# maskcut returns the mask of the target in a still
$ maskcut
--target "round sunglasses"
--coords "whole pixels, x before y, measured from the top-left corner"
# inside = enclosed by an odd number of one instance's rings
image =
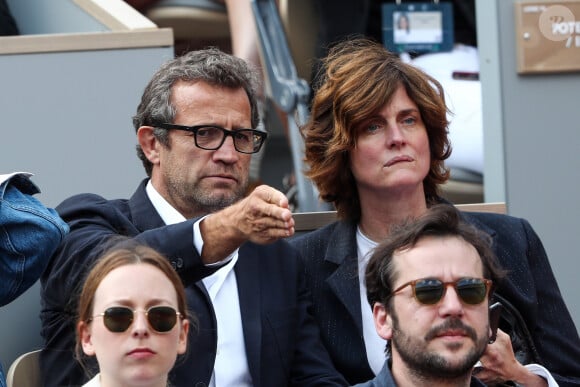
[[[117,333],[125,332],[131,325],[134,320],[134,314],[139,311],[121,306],[106,308],[104,312],[94,316],[86,322],[90,323],[95,317],[103,317],[103,321],[105,326],[109,331]],[[154,306],[144,312],[147,318],[149,324],[153,330],[159,333],[166,333],[172,330],[177,322],[177,318],[183,318],[180,312],[169,306]]]
[[[436,278],[425,278],[408,282],[399,287],[392,292],[390,296],[393,296],[401,290],[408,286],[412,287],[414,297],[420,304],[427,305],[433,305],[439,302],[445,295],[448,286],[453,286],[458,296],[463,303],[471,305],[476,305],[482,303],[485,299],[492,284],[491,280],[479,278],[462,278],[455,281],[447,282],[442,281]]]

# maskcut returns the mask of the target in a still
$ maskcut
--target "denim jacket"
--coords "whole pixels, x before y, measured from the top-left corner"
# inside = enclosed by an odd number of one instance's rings
[[[8,304],[34,284],[38,280],[48,263],[51,256],[68,231],[68,226],[58,215],[54,209],[47,208],[39,201],[31,196],[41,191],[29,179],[30,174],[24,173],[15,173],[7,175],[0,175],[0,306]],[[0,365],[0,386],[5,387],[4,376]]]

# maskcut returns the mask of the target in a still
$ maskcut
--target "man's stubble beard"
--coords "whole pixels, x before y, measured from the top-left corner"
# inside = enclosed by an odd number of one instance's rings
[[[199,215],[203,215],[213,213],[223,209],[241,200],[245,195],[248,185],[248,179],[245,179],[232,191],[227,192],[223,191],[218,194],[213,193],[211,189],[205,188],[197,182],[186,186],[174,187],[174,190],[180,191],[179,196],[185,199],[186,202],[190,204],[194,212]]]

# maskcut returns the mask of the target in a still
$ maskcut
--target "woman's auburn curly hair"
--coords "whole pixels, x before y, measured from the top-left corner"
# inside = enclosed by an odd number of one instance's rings
[[[305,161],[309,168],[305,173],[316,185],[322,199],[335,205],[339,218],[359,221],[361,214],[357,187],[349,165],[349,154],[356,144],[356,129],[390,101],[401,84],[410,98],[416,103],[426,127],[431,155],[430,171],[423,182],[427,203],[437,202],[439,184],[443,183],[449,178],[449,172],[444,163],[452,151],[448,136],[447,106],[445,102],[443,89],[439,82],[419,69],[400,60],[397,55],[388,51],[379,43],[362,38],[340,42],[331,49],[323,64],[315,90],[309,121],[301,128],[305,143]]]

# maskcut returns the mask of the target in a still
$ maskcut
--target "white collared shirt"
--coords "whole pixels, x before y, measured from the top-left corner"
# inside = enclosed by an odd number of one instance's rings
[[[218,337],[214,369],[210,383],[210,387],[221,387],[234,386],[238,387],[252,386],[246,354],[236,277],[233,269],[238,258],[238,248],[224,261],[230,261],[213,274],[203,279],[202,281],[211,299],[216,317]],[[149,181],[146,187],[146,193],[162,219],[167,225],[179,223],[185,221],[185,217],[169,204],[155,189]],[[200,255],[203,248],[203,241],[199,226],[202,218],[194,223],[194,245]]]
[[[100,387],[101,383],[100,382],[100,373],[98,373],[89,381],[82,386],[83,387]]]

